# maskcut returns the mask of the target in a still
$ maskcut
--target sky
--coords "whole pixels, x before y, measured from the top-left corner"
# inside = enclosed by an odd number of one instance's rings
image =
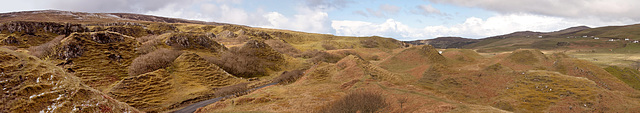
[[[640,7],[634,6],[640,4],[640,0],[2,0],[0,7],[0,13],[36,10],[59,10],[98,13],[134,13],[185,19],[246,25],[254,27],[272,28],[344,36],[383,36],[405,41],[411,40],[432,39],[437,37],[452,36],[477,39],[520,31],[529,31],[550,32],[576,26],[598,27],[636,24],[640,23]]]

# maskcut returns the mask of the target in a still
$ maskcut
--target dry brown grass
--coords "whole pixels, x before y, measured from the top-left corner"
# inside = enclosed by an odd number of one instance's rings
[[[324,113],[371,113],[378,112],[389,105],[382,94],[378,92],[368,91],[354,91],[345,96],[338,100],[329,104],[319,112]]]
[[[325,43],[325,44],[320,45],[325,49],[328,50],[333,50],[338,49],[332,45],[328,44]]]
[[[129,68],[129,75],[133,76],[153,71],[159,69],[169,67],[171,64],[182,52],[177,50],[173,50],[165,49],[163,48],[144,55],[142,55],[134,59]]]
[[[295,70],[291,71],[286,71],[284,72],[279,76],[273,79],[273,83],[274,82],[282,84],[286,84],[294,82],[298,79],[304,75],[304,71],[302,70]]]
[[[38,46],[33,46],[29,48],[29,54],[35,56],[39,58],[42,58],[51,55],[54,51],[55,46],[59,45],[61,42],[65,37],[63,35],[55,37],[53,40],[52,40],[43,44],[42,44]]]

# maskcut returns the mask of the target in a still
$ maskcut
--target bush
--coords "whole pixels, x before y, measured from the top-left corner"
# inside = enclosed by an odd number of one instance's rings
[[[156,50],[158,48],[156,47],[160,42],[160,40],[158,39],[151,39],[153,40],[146,41],[142,43],[140,47],[138,47],[136,52],[140,55],[146,54],[152,52]]]
[[[373,48],[378,47],[379,43],[372,39],[367,39],[365,40],[361,40],[360,43],[361,43],[363,47],[368,48]]]
[[[144,42],[155,40],[160,36],[157,35],[146,35],[148,36],[143,36],[135,39],[141,43],[146,43]]]
[[[345,96],[338,100],[329,104],[323,108],[320,112],[323,113],[358,113],[356,112],[365,113],[371,113],[376,112],[390,105],[385,100],[381,93],[368,91],[354,91]]]
[[[342,59],[343,57],[354,54],[356,53],[345,52],[344,56],[328,53],[324,51],[320,51],[313,49],[315,50],[309,50],[302,53],[296,56],[297,57],[307,58],[311,58],[310,61],[315,63],[322,62],[335,63]]]
[[[300,51],[297,49],[296,49],[291,45],[282,41],[278,40],[266,40],[265,43],[267,44],[275,50],[283,54],[286,54],[292,56],[299,54],[300,54]]]
[[[249,90],[248,83],[249,82],[244,82],[246,83],[241,83],[232,85],[219,88],[214,92],[214,95],[217,97],[221,97],[229,95],[237,95],[241,93],[243,93],[248,90]]]
[[[30,51],[29,54],[35,56],[39,58],[42,58],[46,56],[50,56],[54,51],[55,46],[59,45],[61,42],[65,37],[63,36],[58,36],[48,42],[45,43],[38,46],[33,46],[28,49]]]
[[[142,55],[134,59],[129,67],[129,75],[133,76],[153,71],[159,69],[165,68],[170,66],[173,61],[181,54],[182,54],[182,51],[165,49],[163,48],[144,55]]]
[[[265,59],[261,59],[255,56],[253,56],[246,52],[240,51],[239,47],[233,47],[228,50],[230,51],[223,52],[219,58],[211,58],[213,57],[205,58],[210,62],[219,66],[227,72],[233,75],[240,77],[250,78],[251,77],[264,76],[268,75],[266,67],[272,67],[276,65],[271,62],[266,61]]]
[[[274,82],[282,84],[286,84],[294,82],[298,79],[304,75],[304,71],[302,70],[295,70],[291,71],[286,71],[284,72],[279,76],[273,79],[273,83]]]

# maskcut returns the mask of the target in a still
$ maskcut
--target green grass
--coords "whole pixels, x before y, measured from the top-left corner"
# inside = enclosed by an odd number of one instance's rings
[[[606,68],[603,68],[608,72],[613,75],[617,78],[624,82],[624,83],[637,90],[640,90],[640,72],[637,70],[625,67],[611,66],[610,66]]]

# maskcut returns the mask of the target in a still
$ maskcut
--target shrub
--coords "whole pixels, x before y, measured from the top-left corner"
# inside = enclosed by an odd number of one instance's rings
[[[346,52],[342,55],[339,55],[328,53],[324,51],[320,51],[313,49],[315,50],[309,50],[302,53],[296,56],[297,57],[307,58],[311,58],[310,61],[315,63],[320,62],[336,63],[344,57],[349,55],[356,54],[354,53]]]
[[[278,40],[266,40],[265,43],[267,44],[275,50],[283,54],[286,54],[292,56],[299,54],[300,54],[300,51],[297,49],[296,49],[291,45],[282,41]]]
[[[148,36],[143,36],[135,39],[141,43],[144,43],[148,41],[155,40],[160,36],[157,35],[146,35]]]
[[[142,55],[155,51],[157,49],[156,44],[157,46],[160,42],[160,40],[158,39],[153,39],[142,43],[140,47],[138,47],[136,52],[141,55]]]
[[[246,82],[245,83],[241,83],[232,85],[219,88],[214,92],[214,95],[217,97],[221,97],[229,95],[236,95],[242,93],[243,93],[248,90],[249,90],[248,84],[250,83]]]
[[[378,42],[374,41],[376,40],[371,39],[367,39],[365,40],[361,40],[360,43],[361,43],[363,47],[368,48],[373,48],[378,47]]]
[[[230,51],[223,52],[219,58],[211,58],[213,57],[205,58],[210,62],[219,66],[227,72],[233,75],[240,77],[245,77],[247,78],[252,77],[263,76],[268,75],[267,70],[264,68],[274,66],[275,64],[251,55],[247,53],[242,51],[237,47],[233,47],[228,50]]]
[[[43,58],[43,57],[51,55],[54,51],[55,46],[59,45],[61,42],[65,37],[63,36],[58,36],[48,42],[45,43],[38,46],[33,46],[27,49],[30,51],[29,54],[35,56],[39,58]]]
[[[320,112],[323,113],[358,113],[356,112],[365,113],[371,113],[376,112],[388,106],[389,106],[382,94],[377,92],[367,91],[354,91],[345,96],[338,100],[329,104],[323,108]]]
[[[181,54],[182,54],[182,51],[165,49],[163,48],[144,55],[142,55],[134,59],[129,67],[129,75],[133,76],[153,71],[159,69],[169,67],[174,60]]]
[[[304,75],[304,71],[302,70],[295,70],[291,71],[286,71],[284,72],[279,76],[273,79],[273,83],[274,82],[282,84],[286,84],[294,82],[298,79]]]

